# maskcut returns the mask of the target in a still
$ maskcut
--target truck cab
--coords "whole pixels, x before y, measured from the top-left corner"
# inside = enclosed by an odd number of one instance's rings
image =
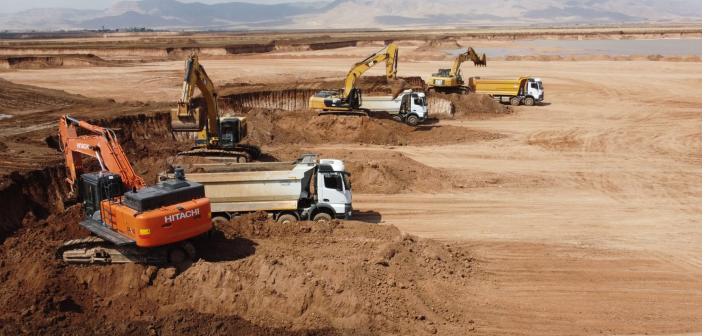
[[[526,98],[533,98],[534,103],[538,103],[543,102],[545,94],[544,93],[544,89],[542,81],[540,78],[529,78],[524,81],[524,87],[522,88],[524,99],[521,101],[526,105],[534,105]]]
[[[406,123],[411,126],[415,126],[420,123],[425,121],[428,117],[428,107],[426,95],[424,92],[407,92],[400,95],[401,103],[399,113],[399,117]]]
[[[221,138],[219,139],[221,147],[227,149],[234,148],[247,134],[247,126],[245,117],[229,116],[224,116],[219,119],[220,134]]]
[[[347,219],[351,217],[352,213],[352,187],[350,181],[350,175],[345,169],[343,161],[331,159],[321,159],[317,170],[316,187],[316,196],[317,202],[311,210],[313,212],[324,209],[333,211],[334,217],[338,219]],[[310,213],[310,218],[314,217],[314,213]]]

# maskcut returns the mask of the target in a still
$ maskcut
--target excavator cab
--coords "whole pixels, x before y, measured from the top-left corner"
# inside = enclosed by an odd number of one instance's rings
[[[437,73],[432,74],[432,76],[441,77],[449,77],[451,69],[439,69]]]
[[[358,109],[362,104],[362,93],[361,89],[357,88],[353,88],[348,98],[348,105],[353,109]]]
[[[222,117],[219,122],[220,132],[219,146],[224,149],[228,149],[235,148],[247,134],[247,129],[246,118],[242,117]]]
[[[116,198],[124,194],[125,188],[121,178],[118,174],[107,172],[94,172],[92,173],[86,173],[81,175],[81,182],[79,185],[79,196],[83,203],[84,210],[87,217],[92,218],[95,213],[100,210],[101,200]]]

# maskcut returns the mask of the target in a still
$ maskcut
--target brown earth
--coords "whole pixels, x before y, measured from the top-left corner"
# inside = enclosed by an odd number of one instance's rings
[[[501,104],[488,95],[478,94],[453,94],[431,93],[428,99],[429,106],[428,107],[430,111],[440,111],[449,113],[435,113],[431,116],[442,119],[448,118],[455,119],[481,119],[492,118],[513,113],[513,110],[507,105]]]
[[[422,125],[414,128],[391,119],[382,119],[375,117],[359,116],[319,115],[315,112],[309,111],[301,111],[295,112],[254,109],[245,114],[252,126],[249,132],[248,141],[258,145],[287,144],[299,144],[318,145],[346,143],[392,145],[417,145],[421,146],[465,142],[492,140],[502,138],[499,134],[477,131],[462,127],[435,125]]]
[[[615,62],[591,60],[579,62],[495,61],[488,68],[470,69],[471,76],[510,76],[528,73],[544,79],[550,104],[531,108],[521,107],[499,118],[458,118],[433,124],[504,135],[497,140],[417,146],[358,145],[354,143],[265,145],[266,150],[283,159],[288,152],[312,151],[347,158],[362,181],[356,190],[372,190],[381,180],[374,171],[396,168],[395,159],[418,172],[471,181],[484,178],[487,182],[475,188],[433,191],[417,181],[384,175],[410,185],[396,194],[354,194],[354,209],[361,223],[352,222],[331,228],[304,224],[292,231],[259,224],[232,223],[216,243],[202,247],[203,260],[171,278],[171,269],[152,271],[136,265],[102,268],[53,266],[47,256],[59,241],[79,234],[72,216],[49,218],[63,212],[62,168],[45,164],[60,157],[42,141],[52,134],[59,109],[0,120],[1,143],[17,152],[3,156],[3,165],[20,172],[4,179],[0,220],[4,231],[0,254],[2,318],[3,333],[14,334],[23,327],[28,333],[69,334],[91,333],[92,319],[104,322],[92,333],[145,334],[152,328],[190,334],[200,330],[217,335],[220,321],[227,328],[243,327],[250,333],[265,333],[245,323],[228,325],[236,316],[266,328],[282,327],[286,333],[312,329],[319,333],[376,334],[421,334],[425,333],[494,335],[693,334],[701,332],[702,275],[700,218],[702,193],[695,183],[701,176],[699,63],[634,61]],[[178,97],[180,78],[154,80],[161,75],[182,71],[181,61],[117,69],[103,67],[3,72],[0,77],[124,102],[138,97],[171,103]],[[208,63],[208,72],[218,82],[232,81],[278,85],[318,78],[341,78],[350,64],[367,51],[348,48],[335,55],[317,58],[320,52],[303,51],[297,59],[252,57]],[[447,242],[452,250],[473,259],[466,282],[455,281],[449,271],[446,285],[441,272],[418,291],[395,279],[395,287],[372,267],[400,279],[429,277],[435,272],[419,263],[397,263],[419,273],[414,276],[392,270],[395,257],[386,266],[357,260],[382,254],[385,245],[398,243],[392,226],[414,234]],[[77,103],[71,107],[87,119],[155,110],[158,104],[96,102],[93,109]],[[445,65],[445,61],[402,62],[402,72],[428,74]],[[164,287],[168,279],[192,290],[188,294]],[[308,279],[303,286],[300,274],[307,270],[318,283],[312,292]],[[447,251],[448,247],[418,238],[419,242]],[[383,309],[360,308],[351,298]],[[371,165],[386,156],[393,166]],[[344,275],[349,287],[339,286],[338,274]],[[71,312],[72,301],[82,308],[84,313]],[[207,246],[230,253],[208,254]],[[395,255],[414,255],[401,246]],[[444,314],[422,313],[428,306]],[[245,284],[232,295],[232,283]],[[56,241],[32,245],[31,239]],[[255,242],[255,253],[242,239]],[[19,256],[27,256],[29,262],[18,263]],[[149,322],[130,325],[122,320]],[[136,143],[147,143],[143,133]],[[75,83],[75,77],[92,79]],[[128,312],[118,317],[114,311]]]
[[[376,225],[383,217],[376,213],[361,213],[359,218],[370,222],[335,222],[325,225],[311,223],[283,226],[256,215],[242,217],[223,227],[212,238],[195,243],[202,259],[185,269],[157,268],[137,265],[93,266],[81,267],[64,265],[53,257],[53,252],[64,240],[86,235],[76,225],[82,214],[79,206],[73,206],[63,213],[39,220],[30,215],[24,219],[23,229],[0,245],[0,277],[3,281],[0,300],[0,333],[125,334],[145,334],[172,335],[184,333],[201,335],[222,334],[236,330],[239,335],[332,335],[343,334],[366,335],[389,334],[451,334],[472,327],[469,311],[453,299],[463,294],[477,268],[467,249],[452,247],[402,234],[395,227]]]

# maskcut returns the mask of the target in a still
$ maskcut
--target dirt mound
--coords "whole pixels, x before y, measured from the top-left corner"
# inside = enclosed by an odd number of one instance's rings
[[[447,171],[430,167],[409,158],[401,153],[382,150],[344,150],[314,149],[288,146],[284,148],[271,148],[266,153],[279,160],[284,161],[293,160],[303,153],[312,152],[319,154],[323,158],[343,159],[347,170],[350,174],[354,193],[373,194],[394,194],[406,192],[445,192],[457,188],[465,187],[467,181],[456,176]]]
[[[259,146],[266,145],[295,144],[329,144],[350,143],[396,145],[424,145],[458,143],[498,139],[501,135],[461,127],[425,125],[415,128],[393,120],[364,116],[319,115],[313,111],[298,112],[276,111],[257,109],[252,109],[246,114],[249,119],[250,127],[248,141]]]
[[[308,222],[285,226],[270,222],[259,214],[242,217],[222,227],[210,239],[196,242],[202,259],[180,272],[171,268],[160,269],[139,265],[89,266],[65,266],[53,258],[53,251],[63,240],[87,235],[78,228],[77,222],[82,215],[78,205],[64,213],[41,221],[27,215],[23,228],[0,246],[0,308],[0,334],[34,333],[55,334],[151,334],[160,335],[193,334],[202,335],[235,333],[246,335],[297,335],[454,334],[471,326],[469,306],[455,297],[467,297],[475,264],[468,251],[403,235],[395,227],[356,222],[334,222],[324,225]],[[382,219],[377,215],[364,217],[377,221]]]
[[[433,116],[440,118],[475,119],[480,119],[492,117],[496,115],[500,115],[512,113],[511,108],[496,101],[487,95],[479,94],[467,94],[469,95],[432,93],[428,100],[430,112],[434,112]],[[436,113],[440,111],[444,113]]]

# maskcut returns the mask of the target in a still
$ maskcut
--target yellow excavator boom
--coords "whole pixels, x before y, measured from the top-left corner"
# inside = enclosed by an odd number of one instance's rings
[[[395,79],[397,72],[398,47],[393,42],[380,51],[357,63],[351,68],[346,77],[344,91],[344,97],[348,97],[355,86],[357,79],[363,75],[368,70],[380,62],[386,62],[386,75],[387,79]]]
[[[470,60],[477,66],[483,67],[487,65],[486,55],[484,53],[481,58],[472,47],[468,47],[467,51],[457,56],[451,69],[450,76],[456,76],[459,74],[460,68],[463,62]]]
[[[204,69],[200,64],[197,55],[193,54],[186,61],[185,72],[181,96],[178,102],[178,107],[171,112],[172,128],[174,131],[189,132],[197,132],[202,131],[205,127],[205,122],[209,132],[217,132],[218,128],[218,119],[219,115],[217,105],[217,93],[214,85]],[[199,89],[205,101],[205,110],[192,106],[192,99],[195,87]]]
[[[455,58],[452,67],[449,69],[441,69],[436,73],[433,74],[429,83],[429,90],[445,93],[465,93],[469,91],[461,75],[461,70],[460,70],[462,63],[469,60],[473,62],[475,66],[483,67],[487,65],[486,55],[479,56],[472,47],[468,47],[466,52],[462,53]]]

